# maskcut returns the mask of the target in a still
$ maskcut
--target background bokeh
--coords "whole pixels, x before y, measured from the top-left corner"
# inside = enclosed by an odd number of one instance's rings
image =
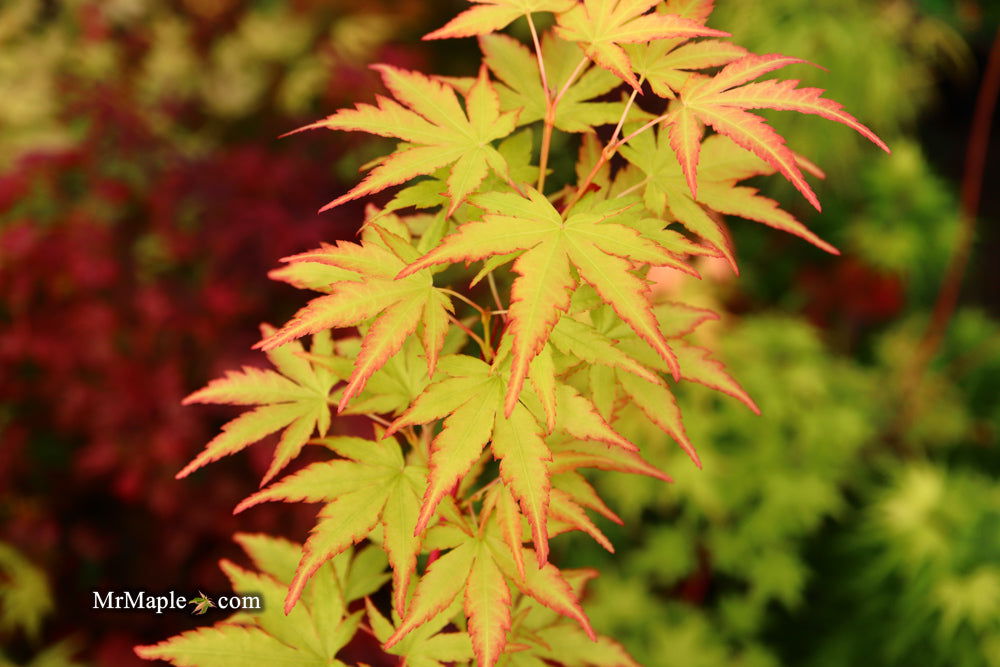
[[[386,146],[346,134],[277,135],[381,91],[370,62],[468,76],[477,66],[474,41],[420,42],[466,3],[409,0],[5,0],[0,3],[0,665],[140,665],[131,648],[205,623],[201,617],[91,611],[92,590],[226,590],[218,558],[242,560],[230,537],[236,530],[268,532],[302,540],[313,518],[311,508],[284,504],[233,517],[231,507],[255,489],[269,451],[259,446],[181,482],[173,478],[232,411],[179,407],[182,397],[230,367],[261,362],[250,350],[261,322],[279,323],[301,305],[302,295],[265,277],[280,257],[354,233],[361,218],[361,204],[317,216],[316,209],[357,179],[357,169]],[[633,430],[648,459],[675,475],[675,485],[602,473],[595,482],[626,526],[596,519],[616,544],[616,556],[568,535],[552,544],[559,563],[600,569],[585,605],[599,630],[620,639],[642,664],[657,666],[1000,666],[1000,342],[1000,130],[989,143],[972,252],[956,309],[940,342],[926,342],[933,306],[962,237],[961,191],[974,109],[1000,19],[1000,7],[989,0],[718,0],[712,23],[755,52],[785,52],[821,64],[829,71],[799,66],[787,75],[823,88],[887,140],[895,152],[881,157],[847,130],[815,118],[769,114],[794,147],[829,172],[817,189],[826,209],[817,215],[780,181],[759,183],[844,254],[831,258],[794,238],[735,221],[732,228],[743,274],[737,278],[706,266],[710,281],[662,282],[658,290],[712,307],[726,316],[702,330],[765,413],[757,418],[735,402],[683,385],[682,409],[706,467],[698,473],[658,432]]]

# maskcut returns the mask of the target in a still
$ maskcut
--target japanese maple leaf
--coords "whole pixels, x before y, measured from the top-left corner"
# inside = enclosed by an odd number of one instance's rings
[[[578,667],[603,667],[609,665],[620,667],[640,667],[637,663],[619,643],[606,636],[598,635],[594,641],[576,624],[527,596],[522,596],[513,606],[512,615],[518,619],[511,631],[510,643],[519,647],[523,652],[526,647],[536,656],[558,664],[566,664]],[[586,584],[598,575],[597,570],[563,570],[561,574],[578,598],[584,597]]]
[[[726,37],[728,33],[706,27],[698,21],[672,14],[646,13],[661,0],[585,0],[580,4],[558,16],[557,35],[568,41],[579,42],[586,56],[602,67],[610,71],[637,90],[641,87],[634,74],[631,60],[621,44],[648,42],[668,38],[709,36]]]
[[[420,498],[426,484],[426,469],[405,464],[399,444],[392,438],[375,441],[352,437],[332,437],[317,441],[340,455],[344,459],[313,464],[248,497],[236,507],[234,514],[266,501],[307,502],[325,502],[316,524],[303,548],[301,559],[285,596],[285,612],[295,605],[311,576],[326,562],[367,537],[379,525],[383,527],[384,546],[393,570],[393,598],[397,608],[402,609],[410,577],[415,568],[420,545],[415,529]]]
[[[773,167],[755,155],[741,148],[724,135],[709,136],[701,147],[697,179],[697,200],[692,194],[673,147],[668,143],[667,132],[661,131],[655,135],[649,132],[638,135],[621,149],[622,156],[645,174],[644,203],[649,210],[662,217],[667,214],[720,250],[734,271],[738,272],[729,236],[721,223],[705,209],[746,218],[798,236],[831,253],[839,253],[835,248],[818,237],[793,216],[779,208],[779,203],[760,195],[755,188],[737,185],[739,181],[755,176],[774,173]]]
[[[708,19],[714,9],[714,0],[666,0],[666,2],[657,9],[668,14],[675,14],[687,18],[697,20],[703,23]]]
[[[237,613],[211,626],[185,632],[155,645],[135,647],[136,654],[147,660],[163,660],[178,666],[228,667],[233,665],[346,666],[335,657],[348,643],[358,630],[363,613],[349,612],[348,603],[377,589],[382,582],[354,569],[354,563],[347,559],[326,565],[324,575],[311,581],[301,604],[287,614],[281,607],[269,603],[283,595],[287,586],[286,573],[291,571],[300,551],[299,545],[269,536],[242,534],[236,537],[261,571],[245,569],[227,560],[220,561],[220,565],[238,595],[258,595],[264,602],[262,608],[251,613]],[[355,591],[348,594],[348,583]]]
[[[473,648],[469,635],[464,632],[445,632],[441,631],[452,622],[460,607],[457,600],[437,615],[413,630],[404,638],[386,650],[389,654],[403,657],[405,664],[420,667],[446,667],[446,665],[465,664],[474,658]],[[391,614],[392,620],[386,619],[370,600],[366,598],[366,610],[373,634],[378,641],[384,644],[393,634],[400,621],[400,614],[394,607]]]
[[[500,539],[495,523],[489,520],[475,535],[458,531],[450,550],[430,565],[420,580],[406,614],[391,636],[385,642],[385,648],[390,649],[408,634],[449,607],[461,595],[471,637],[478,664],[488,666],[496,664],[507,643],[507,634],[511,627],[511,583],[523,594],[558,613],[576,621],[590,640],[597,640],[571,586],[552,564],[538,565],[533,558],[525,559],[523,575],[518,572],[506,544]]]
[[[536,12],[562,12],[575,5],[575,0],[471,0],[476,6],[464,11],[441,28],[426,35],[423,39],[428,40],[465,37],[477,35],[483,35],[501,30],[519,17]]]
[[[681,304],[665,303],[655,306],[658,325],[676,353],[680,365],[681,379],[698,383],[731,396],[743,403],[756,414],[760,414],[759,408],[741,386],[727,373],[723,364],[712,357],[709,351],[689,343],[685,338],[704,322],[717,319],[717,315],[709,311]],[[700,460],[686,434],[680,410],[672,391],[662,378],[649,379],[616,368],[612,379],[602,378],[601,386],[591,389],[610,390],[615,395],[623,393],[658,427],[676,441],[697,466],[701,467]],[[606,324],[602,330],[605,335],[616,340],[619,349],[653,370],[663,373],[669,370],[648,344],[623,325],[608,318],[601,318]]]
[[[443,427],[431,443],[428,481],[415,531],[422,532],[429,523],[442,499],[468,472],[479,458],[487,442],[500,465],[500,477],[520,503],[531,527],[540,562],[546,561],[548,550],[546,526],[549,501],[548,463],[551,457],[538,420],[525,405],[518,402],[508,416],[503,415],[505,382],[500,371],[477,359],[465,355],[441,359],[440,370],[448,377],[433,384],[389,428],[387,436],[404,427],[445,419]],[[598,441],[630,450],[636,450],[634,445],[614,431],[598,414],[589,401],[567,385],[553,384],[560,421],[555,425],[579,438]]]
[[[823,90],[815,88],[797,88],[798,80],[749,82],[773,70],[806,61],[776,54],[746,56],[729,64],[713,77],[694,77],[680,90],[680,104],[669,118],[669,137],[692,194],[697,195],[697,167],[705,124],[757,155],[788,179],[817,210],[821,209],[818,199],[801,172],[795,155],[786,145],[783,137],[771,128],[762,117],[746,112],[750,109],[772,108],[817,115],[849,126],[887,152],[889,148],[873,132],[844,110],[840,104],[822,97]]]
[[[258,406],[223,425],[222,432],[207,444],[205,449],[176,475],[179,480],[208,463],[237,452],[275,432],[284,429],[270,466],[261,482],[262,487],[298,454],[315,431],[324,436],[330,424],[329,392],[339,379],[326,368],[312,364],[303,357],[305,351],[301,343],[295,341],[268,349],[267,358],[281,372],[245,367],[240,371],[231,371],[223,378],[214,380],[205,387],[184,399],[184,405],[195,403]],[[311,352],[315,354],[329,354],[332,350],[332,342],[328,332],[321,332],[313,337]],[[265,336],[274,332],[271,327],[261,327]]]
[[[192,610],[192,614],[197,615],[202,615],[206,613],[209,608],[216,607],[215,603],[201,591],[199,591],[199,596],[192,599],[187,604],[194,604],[195,608]]]
[[[311,264],[331,268],[322,275],[334,280],[325,289],[329,294],[313,299],[279,330],[257,344],[258,348],[269,350],[305,335],[335,327],[352,327],[373,320],[364,337],[354,367],[337,409],[342,411],[350,400],[364,389],[366,382],[387,360],[398,352],[407,338],[419,329],[427,361],[428,374],[432,376],[448,327],[448,318],[453,309],[449,298],[434,286],[430,271],[415,272],[400,280],[393,279],[418,253],[407,240],[378,224],[371,223],[360,244],[343,241],[285,259],[292,268]],[[277,276],[299,284],[317,275],[315,268],[309,275],[293,270]],[[397,220],[394,215],[387,220]]]
[[[453,88],[417,72],[403,70],[387,65],[376,65],[386,86],[401,103],[378,95],[377,106],[359,104],[353,109],[344,109],[324,119],[295,131],[322,128],[350,131],[361,131],[382,136],[399,138],[407,144],[377,164],[363,181],[350,191],[326,205],[321,211],[328,210],[345,202],[369,195],[418,176],[430,174],[442,167],[452,166],[446,189],[450,198],[449,215],[480,185],[490,168],[503,175],[506,170],[504,159],[490,142],[510,135],[516,125],[517,111],[501,113],[497,94],[483,67],[466,97],[464,111]]]
[[[544,119],[546,112],[545,94],[533,53],[518,41],[505,35],[486,35],[479,40],[487,65],[501,82],[496,86],[503,109],[522,109],[518,119],[518,125],[526,125]],[[588,132],[593,127],[617,122],[624,109],[623,102],[589,101],[610,92],[620,85],[620,80],[602,68],[590,68],[568,87],[555,109],[555,127],[566,132]],[[572,43],[553,38],[547,32],[541,43],[549,84],[554,90],[561,90],[573,73],[577,49]]]
[[[513,358],[511,376],[506,395],[505,414],[510,415],[517,401],[531,361],[542,349],[561,312],[567,311],[572,291],[578,285],[570,266],[641,336],[655,347],[668,364],[675,365],[673,354],[657,328],[649,305],[647,284],[632,272],[633,263],[672,267],[691,272],[676,256],[631,228],[614,221],[629,215],[628,210],[633,204],[624,198],[595,204],[590,210],[577,209],[565,220],[544,196],[530,188],[527,198],[507,193],[488,193],[477,198],[475,204],[487,211],[482,220],[463,224],[437,247],[399,273],[403,277],[437,264],[468,262],[524,250],[512,267],[518,275],[513,284],[509,312],[509,329],[513,334]]]
[[[632,62],[635,72],[648,83],[655,94],[661,97],[672,99],[676,97],[675,92],[680,90],[691,76],[691,71],[722,66],[747,55],[747,51],[739,46],[722,40],[703,40],[695,42],[673,39],[675,40],[660,40],[647,44],[626,46],[626,50]]]

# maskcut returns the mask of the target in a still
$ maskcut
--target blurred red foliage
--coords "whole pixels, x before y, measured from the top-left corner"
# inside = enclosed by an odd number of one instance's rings
[[[355,233],[362,212],[358,206],[319,216],[315,209],[343,187],[332,169],[353,146],[345,141],[278,141],[273,137],[302,123],[268,109],[203,154],[178,149],[164,133],[152,132],[128,81],[114,81],[83,91],[68,81],[66,88],[68,114],[89,121],[86,139],[67,150],[26,155],[0,176],[0,535],[49,572],[58,600],[48,635],[82,634],[82,657],[98,665],[139,665],[131,648],[201,624],[181,614],[163,616],[90,611],[93,590],[228,590],[216,563],[220,557],[242,558],[230,539],[236,531],[260,531],[303,539],[314,518],[308,506],[263,507],[234,519],[231,508],[255,489],[271,453],[263,444],[190,480],[176,481],[173,475],[206,443],[232,410],[180,407],[181,398],[230,367],[263,363],[251,350],[261,320],[284,321],[302,300],[299,292],[265,277],[281,257]],[[379,83],[368,70],[340,62],[331,73],[322,107],[335,109],[343,97],[371,97]],[[79,21],[87,40],[113,39],[97,11],[83,11]],[[419,56],[397,47],[382,47],[378,59],[408,67],[419,67]],[[177,124],[204,122],[197,109],[180,107],[172,111]],[[207,24],[201,32],[227,28]]]

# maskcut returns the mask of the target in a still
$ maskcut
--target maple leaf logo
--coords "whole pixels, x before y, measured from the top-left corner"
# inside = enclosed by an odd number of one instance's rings
[[[197,615],[204,615],[209,608],[216,607],[215,603],[199,589],[199,596],[192,599],[187,603],[190,605],[195,605],[195,607],[192,611],[192,614]]]

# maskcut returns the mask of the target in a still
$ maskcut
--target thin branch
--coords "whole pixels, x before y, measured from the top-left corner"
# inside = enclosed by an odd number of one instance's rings
[[[562,99],[568,90],[589,62],[588,58],[584,57],[578,64],[553,101],[553,107],[556,107]]]
[[[563,216],[565,217],[575,204],[579,202],[602,167],[606,164],[617,149],[617,146],[613,146],[609,144],[602,152],[600,157],[591,171],[575,192],[573,196],[563,210]]]
[[[375,414],[366,413],[365,415],[368,419],[388,428],[391,426],[391,422]]]
[[[632,90],[632,92],[623,112],[611,137],[611,142],[616,141],[619,135],[638,94],[639,90],[638,88]],[[640,79],[640,86],[642,83],[643,79]]]
[[[487,274],[487,278],[491,293],[498,311],[506,312],[502,303],[494,276],[492,271]]]
[[[490,350],[483,339],[462,322],[453,316],[449,315],[450,320],[478,344],[483,354],[484,358],[492,358],[492,350]]]
[[[924,375],[944,339],[950,321],[957,307],[959,294],[971,255],[984,176],[986,158],[991,130],[991,123],[1000,95],[1000,29],[998,29],[979,91],[967,145],[960,196],[961,227],[925,333],[918,345],[911,364],[902,371],[900,378],[900,410],[889,430],[891,437],[898,437],[920,408],[916,399]]]
[[[551,96],[551,91],[545,86],[545,113],[542,143],[540,151],[538,180],[536,189],[544,194],[544,187],[547,175],[548,165],[551,149],[551,144],[555,123],[555,116],[557,108],[563,97],[589,62],[588,58],[584,57],[578,64],[554,99]]]
[[[453,290],[446,288],[438,288],[441,292],[454,297],[462,301],[471,306],[483,316],[488,316],[487,311],[467,297]]]
[[[568,212],[584,195],[599,171],[615,154],[621,146],[627,143],[640,134],[660,123],[669,117],[670,113],[666,113],[650,121],[624,138],[615,139],[623,124],[631,106],[627,105],[614,134],[603,150],[601,156],[588,176],[578,188],[570,201],[563,210],[564,217]]]
[[[624,190],[615,197],[617,198],[624,197],[641,188],[649,183],[650,179],[647,177],[638,183]]]
[[[529,11],[526,15],[533,41],[541,80],[546,100],[550,99],[550,93],[542,51],[536,27],[533,21],[532,15]]]
[[[640,128],[617,142],[617,146],[624,145],[640,134],[648,130],[667,119],[672,114],[668,112],[650,121]]]
[[[991,131],[991,123],[1000,93],[1000,30],[998,28],[978,96],[968,142],[960,195],[961,226],[955,249],[937,298],[929,326],[922,341],[918,357],[922,365],[926,365],[933,357],[943,338],[950,320],[956,308],[961,285],[967,269],[975,236],[975,230],[984,177],[985,166]]]
[[[551,102],[547,97],[546,105],[547,107],[544,123],[542,143],[541,145],[539,163],[539,171],[536,189],[540,192],[544,194],[544,189],[548,168],[548,164],[551,148],[551,144],[554,128],[554,116],[555,112]]]

